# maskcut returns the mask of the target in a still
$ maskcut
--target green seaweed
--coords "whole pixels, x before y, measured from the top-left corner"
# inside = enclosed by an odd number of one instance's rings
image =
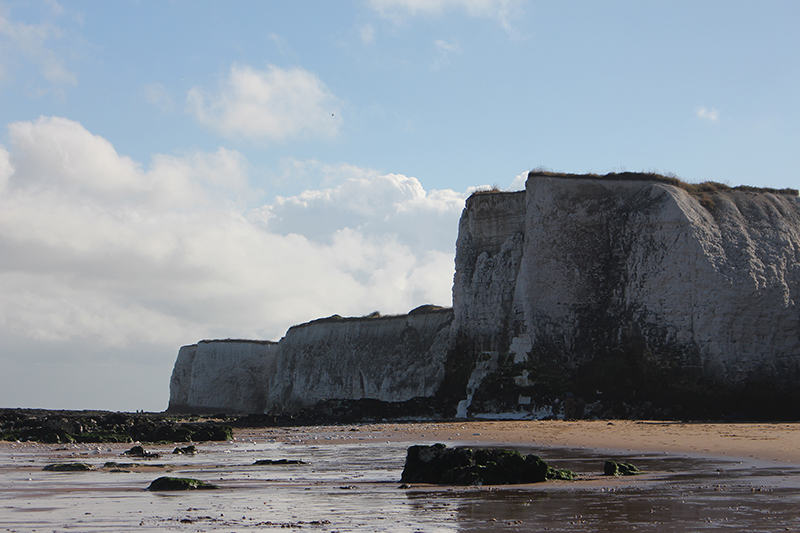
[[[623,476],[638,475],[642,473],[640,469],[631,463],[606,460],[604,466],[604,475],[609,476]]]
[[[217,485],[191,478],[181,478],[164,476],[155,480],[148,486],[147,490],[152,491],[172,491],[195,490],[201,490],[218,489]]]
[[[78,462],[72,463],[59,463],[46,465],[43,469],[45,471],[66,472],[85,471],[93,470],[88,464]]]
[[[413,446],[408,449],[406,462],[401,481],[408,484],[412,482],[451,485],[492,485],[536,483],[551,480],[573,480],[576,476],[572,471],[554,469],[536,455],[523,455],[514,450],[495,448],[472,449],[468,448],[448,448],[442,444],[436,444],[432,446]]]

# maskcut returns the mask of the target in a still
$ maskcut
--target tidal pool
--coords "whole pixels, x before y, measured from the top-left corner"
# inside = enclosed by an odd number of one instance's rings
[[[491,487],[451,487],[422,485],[400,488],[400,476],[409,444],[374,440],[344,443],[277,442],[265,435],[246,441],[199,444],[196,456],[172,455],[175,445],[145,447],[163,454],[157,459],[132,459],[120,455],[129,445],[51,445],[20,443],[0,443],[0,531],[18,532],[173,531],[254,531],[286,529],[327,532],[374,531],[413,532],[548,531],[558,532],[611,531],[800,531],[800,466],[661,454],[623,455],[580,449],[513,447],[524,453],[536,453],[557,468],[568,468],[582,476],[579,481]],[[197,478],[218,485],[220,490],[161,493],[144,490],[155,478],[166,475]],[[632,462],[647,472],[643,476],[612,478],[601,476],[606,458]],[[41,469],[49,463],[81,461],[96,469],[85,472],[49,472]],[[265,459],[300,459],[308,464],[254,466],[254,461]],[[103,467],[109,461],[128,465]]]

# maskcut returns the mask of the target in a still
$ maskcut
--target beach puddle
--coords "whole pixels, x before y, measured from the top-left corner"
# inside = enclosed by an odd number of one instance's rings
[[[335,444],[286,443],[257,438],[252,441],[199,444],[197,456],[172,455],[173,446],[147,447],[162,454],[154,459],[130,459],[120,455],[126,448],[115,445],[69,446],[0,443],[0,531],[29,532],[38,531],[253,531],[289,529],[329,532],[369,531],[418,532],[546,531],[563,532],[592,531],[705,531],[733,530],[750,532],[800,530],[800,470],[796,465],[784,466],[763,462],[742,462],[673,455],[612,455],[592,450],[516,447],[521,453],[536,453],[557,468],[569,468],[580,475],[580,481],[492,487],[449,487],[422,485],[399,488],[408,443],[368,440]],[[156,493],[144,490],[152,480],[163,475],[195,478],[219,485],[219,490]],[[608,458],[631,462],[646,472],[638,477],[603,477],[603,462]],[[84,462],[94,469],[82,472],[53,472],[41,470],[49,463]],[[302,464],[254,465],[255,461],[268,459],[306,462]]]

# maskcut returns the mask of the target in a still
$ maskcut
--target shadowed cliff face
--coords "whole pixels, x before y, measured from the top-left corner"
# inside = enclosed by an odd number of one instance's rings
[[[398,404],[427,397],[437,414],[447,416],[542,410],[569,392],[583,399],[593,414],[621,416],[800,418],[800,313],[797,304],[800,288],[800,202],[795,194],[705,185],[689,186],[646,175],[626,175],[604,180],[594,176],[530,175],[525,192],[477,194],[468,199],[460,221],[456,252],[452,310],[423,308],[401,316],[352,319],[333,317],[291,328],[281,343],[259,348],[203,344],[182,348],[173,375],[170,406],[226,407],[228,411],[268,410],[290,412],[312,406],[321,400],[373,400]]]
[[[800,213],[797,196],[731,190],[706,192],[697,197],[680,188],[659,182],[531,177],[527,185],[523,232],[508,234],[503,245],[476,255],[470,225],[469,203],[461,221],[454,293],[456,335],[471,336],[488,364],[476,364],[471,386],[470,412],[513,410],[529,398],[542,405],[569,391],[620,409],[623,403],[656,406],[662,414],[707,413],[749,408],[755,396],[765,409],[778,409],[796,397],[800,378],[800,319],[795,302],[798,296],[800,237]],[[515,197],[500,193],[494,198],[472,197],[473,203],[515,204]],[[520,265],[509,259],[521,240],[523,244]],[[504,325],[494,334],[483,329],[484,322]],[[509,281],[499,290],[492,285],[499,277]],[[764,383],[770,383],[773,393],[764,397]]]

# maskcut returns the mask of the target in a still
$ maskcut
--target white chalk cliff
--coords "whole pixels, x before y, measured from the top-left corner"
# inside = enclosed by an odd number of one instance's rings
[[[309,407],[321,399],[371,398],[395,402],[423,396],[451,403],[447,416],[522,409],[544,403],[568,389],[604,403],[642,401],[665,404],[748,396],[740,391],[767,391],[790,398],[800,387],[800,202],[795,192],[740,188],[687,186],[655,175],[630,174],[601,177],[531,173],[525,191],[479,193],[468,199],[459,225],[452,310],[423,310],[397,317],[324,320],[293,327],[279,344],[220,348],[212,341],[181,349],[172,377],[170,409],[218,408],[248,412]]]
[[[239,412],[292,411],[312,406],[322,399],[354,399],[371,398],[395,402],[434,395],[444,376],[444,364],[450,342],[450,326],[453,309],[422,306],[406,315],[351,318],[331,317],[292,327],[278,343],[241,340],[206,341],[181,348],[172,375],[170,391],[170,411]]]
[[[274,374],[274,360],[279,347],[276,342],[227,339],[223,340],[201,341],[194,345],[181,347],[172,373],[170,385],[170,409],[174,411],[233,412],[264,412],[266,404],[264,383],[265,377]]]

